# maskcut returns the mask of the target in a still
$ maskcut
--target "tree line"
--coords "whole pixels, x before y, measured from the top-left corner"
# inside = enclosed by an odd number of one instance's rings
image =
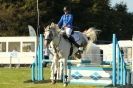
[[[39,25],[40,33],[43,33],[43,28],[45,27],[52,22],[53,22],[57,23],[63,13],[63,7],[66,5],[70,6],[72,11],[71,11],[74,16],[74,26],[76,27],[75,30],[82,31],[90,27],[94,27],[100,30],[101,30],[101,32],[98,37],[98,40],[111,40],[112,38],[112,34],[115,33],[116,33],[119,38],[122,39],[131,39],[133,34],[133,13],[127,11],[127,6],[126,4],[122,2],[118,4],[117,4],[113,7],[111,7],[111,5],[110,0],[38,0],[39,7],[40,13],[39,17],[40,21],[39,20],[40,26]],[[37,1],[35,0],[0,0],[0,32],[0,36],[26,36],[29,34],[27,25],[32,25],[35,29],[36,30],[38,26],[37,23]]]

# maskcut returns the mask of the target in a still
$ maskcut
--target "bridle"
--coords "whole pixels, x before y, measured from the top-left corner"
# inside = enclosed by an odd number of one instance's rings
[[[54,35],[51,30],[53,29],[49,26],[45,29],[45,32],[43,33],[48,32],[50,33],[45,35],[44,33],[44,40],[45,40],[50,43],[53,39]]]
[[[50,31],[50,26],[48,31],[47,29],[48,32],[49,30],[49,35],[47,37],[46,36],[44,40],[48,42],[49,43],[54,39],[55,35],[51,32],[53,31],[51,31],[52,29]],[[61,41],[61,35],[60,34],[61,30],[58,32],[56,33],[60,35],[56,35],[57,36],[59,36],[59,41],[56,45],[54,44],[56,47],[59,46],[59,45]],[[44,34],[44,36],[45,36],[45,35]]]
[[[50,43],[53,39],[53,34],[51,32],[53,31],[47,30],[49,31],[49,35],[47,36],[48,35],[44,35],[45,38],[43,39]]]

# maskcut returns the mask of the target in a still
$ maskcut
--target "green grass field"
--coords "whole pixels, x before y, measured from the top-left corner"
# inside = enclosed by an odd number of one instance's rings
[[[28,80],[31,80],[31,69],[29,68],[0,68],[0,88],[63,88],[63,84],[61,83],[57,83],[53,85],[53,83],[52,85],[49,78],[50,76],[50,68],[45,68],[45,75],[44,75],[46,80],[40,83],[25,82]],[[103,87],[84,85],[78,85],[80,84],[76,85],[74,84],[72,85],[73,84],[69,85],[65,88],[103,88]]]

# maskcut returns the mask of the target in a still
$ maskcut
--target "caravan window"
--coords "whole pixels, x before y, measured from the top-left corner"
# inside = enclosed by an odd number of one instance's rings
[[[0,42],[0,52],[6,52],[6,42]]]
[[[15,50],[15,51],[20,52],[20,42],[9,42],[8,45],[8,52],[11,52]]]
[[[132,56],[132,47],[122,47],[122,49],[124,53],[124,58],[129,61],[131,60]]]
[[[22,45],[23,52],[35,52],[35,42],[23,42],[23,47]]]

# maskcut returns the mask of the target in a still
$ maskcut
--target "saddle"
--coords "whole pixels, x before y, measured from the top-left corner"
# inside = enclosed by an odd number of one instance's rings
[[[72,44],[74,44],[77,48],[82,47],[86,45],[87,45],[87,41],[88,41],[86,38],[81,32],[77,31],[73,31],[70,37],[68,38],[66,34],[64,32],[63,35],[64,39],[70,40],[69,41],[71,44],[70,53],[70,57],[72,53],[73,52],[73,48]],[[80,54],[84,51],[79,49],[80,50],[76,53]]]
[[[69,39],[71,43],[75,42],[76,43],[79,45],[74,44],[78,47],[82,47],[87,44],[88,39],[86,38],[88,37],[84,37],[86,36],[81,33],[82,32],[77,31],[73,31]],[[65,39],[67,39],[69,38],[65,35],[64,34]]]

